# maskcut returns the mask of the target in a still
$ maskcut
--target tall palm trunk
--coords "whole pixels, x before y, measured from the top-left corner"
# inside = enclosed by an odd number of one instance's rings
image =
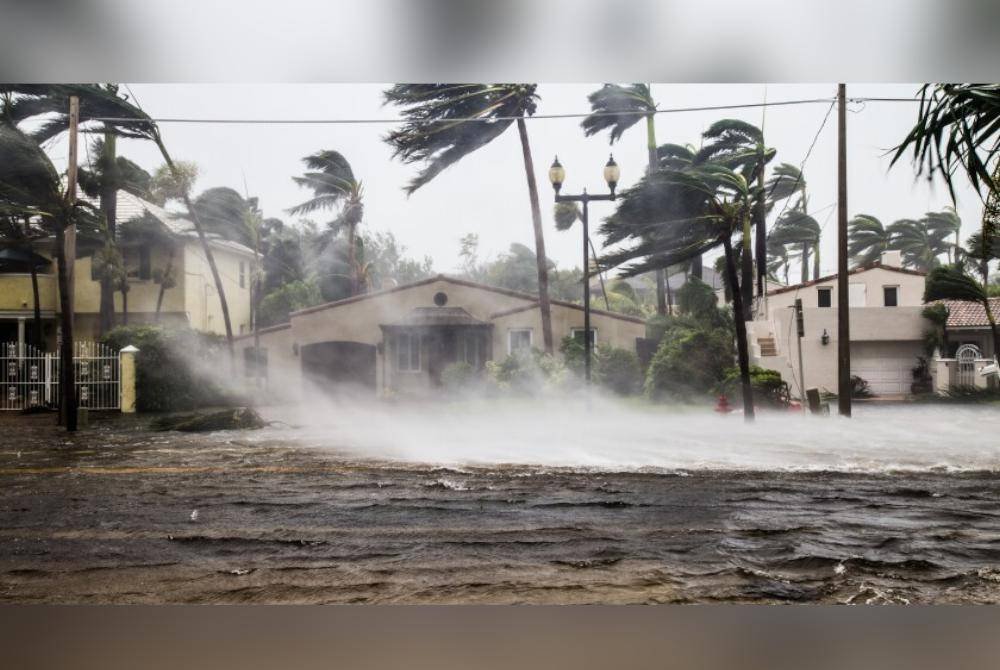
[[[37,272],[37,266],[32,262],[30,266],[30,272],[33,296],[33,310],[32,343],[34,347],[42,348],[42,327],[41,320],[40,299]]]
[[[817,239],[813,246],[814,250],[813,271],[813,279],[817,281],[820,277],[820,241],[821,240]]]
[[[162,304],[165,296],[166,286],[173,271],[173,262],[175,251],[173,247],[171,247],[166,267],[164,268],[161,280],[160,287],[158,294],[155,312],[155,320],[159,323]]]
[[[235,352],[233,334],[228,305],[221,277],[218,270],[213,253],[209,244],[199,217],[193,206],[188,193],[185,191],[182,195],[186,207],[190,215],[211,271],[220,303],[225,328],[231,368],[235,371]],[[179,176],[178,171],[159,135],[157,134],[155,141],[167,166],[175,177]]]
[[[105,132],[101,160],[104,164],[101,172],[103,180],[99,197],[99,207],[104,217],[106,223],[108,236],[111,244],[116,244],[116,223],[117,197],[116,188],[117,180],[114,176],[116,156],[116,136],[110,132]],[[111,277],[104,273],[100,280],[99,332],[104,335],[114,327],[114,284]]]
[[[350,290],[352,296],[360,294],[360,284],[359,269],[356,258],[356,251],[355,247],[356,241],[356,225],[351,222],[348,226],[348,261],[350,272]]]
[[[804,241],[801,245],[801,282],[804,283],[809,280],[809,262],[810,244]]]
[[[751,218],[749,212],[744,212],[742,216],[743,220],[741,265],[741,280],[739,289],[742,293],[742,308],[741,312],[743,320],[747,321],[752,319],[753,292],[753,253],[751,232]]]
[[[690,267],[690,275],[700,280],[703,280],[703,257],[699,254],[692,259]]]
[[[741,291],[738,282],[737,272],[731,240],[728,232],[723,239],[725,255],[725,265],[729,284],[732,288],[733,313],[736,333],[738,360],[740,371],[745,420],[749,422],[754,420],[755,416],[752,387],[749,369],[749,357],[746,324],[743,318],[743,308]]]
[[[66,252],[65,223],[59,222],[56,235],[56,259],[60,308],[61,341],[59,349],[60,363],[60,417],[68,432],[77,431],[77,419],[75,387],[73,371],[74,318],[71,294],[72,286]]]
[[[526,178],[528,187],[535,241],[535,246],[538,278],[539,304],[541,314],[544,348],[546,354],[553,354],[553,340],[550,307],[547,265],[541,214],[530,146],[524,117],[520,117],[516,121],[522,148],[522,152]],[[584,281],[586,281],[587,273],[584,267]]]
[[[128,293],[127,278],[125,278],[121,287],[122,303],[122,325],[128,326],[128,304],[127,299]]]
[[[653,174],[658,168],[657,146],[656,142],[654,116],[651,112],[646,116],[647,136],[648,170],[648,174]],[[657,313],[664,316],[667,312],[666,286],[667,280],[667,268],[661,268],[654,271],[656,284],[656,297]]]
[[[765,293],[765,280],[767,272],[767,260],[766,241],[767,237],[766,222],[766,204],[763,196],[765,183],[764,152],[764,145],[762,141],[758,146],[758,162],[757,183],[759,193],[755,203],[754,216],[756,228],[755,245],[755,251],[754,255],[757,263],[756,283],[758,296],[763,297]]]

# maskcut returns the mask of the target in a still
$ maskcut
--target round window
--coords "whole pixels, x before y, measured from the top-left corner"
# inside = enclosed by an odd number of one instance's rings
[[[448,296],[443,292],[439,292],[434,295],[433,300],[435,304],[440,307],[445,306],[448,300]]]

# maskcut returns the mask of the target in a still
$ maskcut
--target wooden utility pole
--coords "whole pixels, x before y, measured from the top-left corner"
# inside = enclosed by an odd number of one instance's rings
[[[838,225],[837,229],[838,249],[838,396],[839,415],[850,417],[852,412],[849,306],[848,260],[847,167],[846,144],[846,84],[838,84]]]
[[[60,298],[61,320],[62,330],[60,350],[60,413],[63,418],[67,431],[77,431],[77,406],[73,360],[74,346],[74,275],[76,251],[76,227],[74,218],[69,218],[62,228],[62,239],[57,241],[62,245],[63,264],[59,270],[66,275],[61,285],[68,288]],[[69,147],[67,179],[67,212],[71,213],[76,203],[77,184],[79,100],[75,95],[69,98]]]

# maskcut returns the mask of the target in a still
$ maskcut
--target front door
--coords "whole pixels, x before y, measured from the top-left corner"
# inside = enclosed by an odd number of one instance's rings
[[[440,387],[442,383],[441,377],[443,369],[457,360],[457,334],[455,330],[449,329],[440,329],[433,333],[428,340],[428,373],[431,385],[435,387]]]

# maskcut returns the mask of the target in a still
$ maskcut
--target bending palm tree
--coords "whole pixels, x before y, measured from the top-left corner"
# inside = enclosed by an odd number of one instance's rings
[[[294,181],[301,186],[312,189],[314,194],[312,198],[288,210],[293,215],[307,214],[315,211],[339,207],[339,212],[335,219],[327,225],[329,230],[334,236],[343,231],[347,233],[347,249],[350,278],[350,295],[356,295],[361,291],[362,279],[356,248],[357,228],[363,217],[363,184],[355,178],[352,168],[344,156],[337,151],[324,150],[303,158],[309,171],[300,177],[293,177]]]
[[[636,83],[628,86],[616,84],[608,84],[587,96],[593,113],[581,122],[585,135],[589,137],[605,130],[610,131],[610,143],[614,144],[628,129],[642,119],[646,120],[646,142],[648,157],[648,171],[652,172],[659,168],[659,159],[656,141],[654,118],[656,107],[648,84]],[[655,270],[657,313],[662,315],[667,313],[667,269]],[[695,262],[700,263],[700,256]]]
[[[954,207],[948,207],[940,212],[927,212],[923,220],[928,231],[935,237],[945,238],[950,235],[954,235],[954,242],[947,250],[949,263],[956,263],[960,260],[959,256],[962,250],[960,240],[961,220]]]
[[[808,213],[808,196],[806,192],[806,182],[800,168],[788,163],[781,163],[775,167],[770,178],[766,182],[764,186],[765,196],[765,212],[771,212],[777,203],[798,194],[799,198],[792,209]],[[810,247],[808,243],[803,243],[798,250],[798,257],[802,261],[801,274],[801,281],[805,283],[809,279],[808,260]],[[787,262],[793,254],[786,253],[781,256],[786,259],[786,284],[787,282]]]
[[[711,162],[678,170],[668,169],[645,175],[637,185],[622,192],[616,212],[606,219],[601,229],[608,246],[631,239],[633,246],[609,253],[601,260],[606,267],[622,267],[622,276],[632,276],[688,260],[711,249],[722,246],[725,254],[727,278],[732,291],[734,317],[745,414],[747,420],[753,420],[754,408],[749,371],[749,354],[743,306],[732,236],[744,230],[753,208],[753,196],[745,178],[735,171]]]
[[[925,220],[902,219],[891,224],[888,228],[890,235],[890,248],[901,251],[904,265],[924,272],[928,272],[940,264],[937,257],[947,252],[950,246],[946,239],[950,233],[930,230]]]
[[[401,127],[389,133],[385,139],[393,148],[395,157],[406,163],[424,163],[424,167],[405,189],[411,194],[437,176],[441,171],[497,138],[516,120],[521,147],[535,239],[535,250],[539,298],[545,353],[553,352],[547,264],[540,206],[525,118],[534,114],[538,98],[535,84],[396,84],[384,93],[386,102],[399,106],[407,122]]]
[[[849,223],[848,235],[849,239],[848,254],[856,265],[866,265],[877,261],[884,252],[891,249],[891,232],[876,217],[866,214],[858,214]]]
[[[804,273],[803,282],[808,281],[809,256],[810,252],[814,255],[813,268],[813,280],[818,279],[820,275],[820,251],[821,227],[815,219],[800,209],[794,209],[785,213],[777,220],[768,240],[773,243],[784,246],[794,245],[800,247],[802,251],[801,265]]]
[[[994,354],[994,358],[1000,357],[1000,328],[992,311],[989,297],[985,288],[963,272],[960,268],[953,266],[943,266],[933,269],[927,277],[924,296],[924,302],[942,299],[950,299],[976,302],[983,306],[992,331]]]

